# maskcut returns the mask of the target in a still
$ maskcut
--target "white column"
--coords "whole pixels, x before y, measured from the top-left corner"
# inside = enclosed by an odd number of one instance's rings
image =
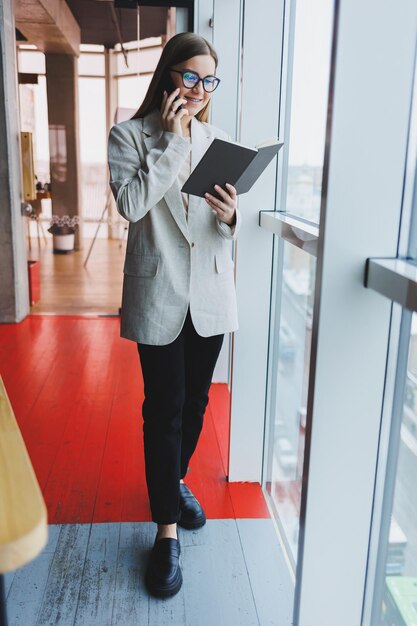
[[[15,27],[13,12],[13,1],[3,0],[0,4],[0,143],[2,147],[3,161],[0,171],[0,322],[20,322],[29,312],[28,277],[26,249],[24,231],[25,226],[20,207],[21,197],[20,127],[19,117]]]
[[[213,29],[211,23],[211,19],[213,18],[214,6],[214,0],[195,0],[194,5],[194,32],[195,32],[204,37],[211,43],[213,42]]]
[[[215,7],[213,0],[200,0],[195,2],[195,31],[209,41],[214,47],[219,57],[219,67],[217,73],[223,75],[224,79],[218,89],[213,96],[212,105],[211,123],[225,130],[235,137],[235,129],[237,116],[236,103],[236,90],[239,43],[239,19],[235,19],[239,12],[240,0],[236,0],[226,3],[217,2]],[[230,368],[231,336],[227,333],[213,375],[213,382],[230,383]],[[225,29],[221,24],[237,24],[234,28]],[[227,12],[228,22],[222,22]],[[231,102],[231,106],[225,107],[224,102]],[[216,24],[220,24],[220,29],[216,29]],[[230,17],[234,18],[231,23]]]
[[[229,481],[261,481],[267,368],[272,256],[272,240],[270,234],[259,227],[259,210],[274,210],[275,199],[276,161],[275,159],[249,193],[240,196],[239,205],[243,218],[243,223],[236,247],[236,279],[239,319],[239,330],[234,334],[232,370],[232,394]],[[244,15],[240,21],[244,26],[240,74],[241,86],[238,91],[237,116],[240,126],[237,138],[241,143],[252,146],[265,139],[278,137],[283,11],[283,3],[279,0],[247,0],[244,4]],[[223,29],[225,40],[230,27],[230,19],[219,21],[215,14],[215,31]],[[234,80],[232,68],[228,67],[232,75],[229,79]]]
[[[222,81],[214,95],[212,102],[211,124],[225,130],[235,139],[237,135],[239,76],[240,65],[241,9],[242,0],[231,0],[227,2],[220,0],[215,0],[213,16],[213,44],[219,58],[219,63],[216,73]],[[231,382],[230,373],[231,360],[232,336],[227,334],[215,370],[213,380],[220,382]],[[233,255],[233,243],[231,249]],[[228,28],[223,27],[227,24]]]

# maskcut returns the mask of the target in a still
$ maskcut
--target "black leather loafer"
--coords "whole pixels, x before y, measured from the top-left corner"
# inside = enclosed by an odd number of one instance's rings
[[[200,504],[185,483],[180,483],[180,509],[181,515],[180,519],[177,523],[183,528],[192,530],[202,527],[206,522],[206,517],[203,509]]]
[[[161,539],[156,539],[151,553],[146,572],[145,581],[149,592],[156,597],[164,598],[175,595],[180,589],[182,585],[182,573],[179,563],[180,549],[180,545],[178,540],[174,538],[163,538]]]

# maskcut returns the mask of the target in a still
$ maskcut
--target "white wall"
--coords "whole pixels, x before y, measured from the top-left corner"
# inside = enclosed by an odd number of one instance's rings
[[[276,165],[274,161],[250,193],[240,196],[238,201],[243,219],[242,228],[235,246],[236,284],[238,302],[239,330],[233,335],[231,427],[229,481],[260,481],[262,466],[267,358],[272,256],[272,235],[261,230],[258,224],[260,209],[274,209]],[[218,72],[223,81],[213,100],[212,123],[226,130],[238,141],[251,146],[262,140],[277,136],[279,101],[283,7],[282,1],[228,0],[199,0],[196,4],[196,31],[210,39],[214,44],[219,56]],[[225,366],[225,352],[219,362],[221,368]],[[214,29],[210,31],[209,20],[212,16]]]
[[[240,24],[240,8],[241,0],[216,1],[210,0],[197,0],[195,4],[195,31],[207,39],[214,47],[219,57],[219,65],[216,74],[223,80],[213,96],[211,121],[212,124],[227,131],[234,139],[236,136],[238,76]],[[216,366],[213,377],[213,382],[230,382],[231,335],[227,333]],[[226,23],[228,28],[223,28]],[[233,254],[233,244],[231,250]]]
[[[239,312],[239,330],[234,335],[233,348],[230,459],[229,480],[234,481],[260,481],[262,468],[266,382],[267,369],[272,255],[272,235],[259,227],[259,210],[274,210],[275,195],[276,161],[275,159],[250,192],[239,197],[239,206],[243,216],[243,223],[236,247],[236,282]],[[252,147],[261,140],[278,136],[278,120],[280,89],[282,2],[265,0],[260,1],[251,0],[244,2],[244,14],[241,18],[243,47],[241,56],[239,101],[237,109],[239,124],[237,139],[242,143]],[[222,27],[227,30],[227,21],[221,21]]]

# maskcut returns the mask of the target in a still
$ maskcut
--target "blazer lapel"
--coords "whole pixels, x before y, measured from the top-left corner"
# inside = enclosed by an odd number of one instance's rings
[[[143,132],[147,135],[144,140],[145,145],[148,152],[146,160],[149,169],[161,155],[158,151],[150,152],[154,148],[161,136],[163,132],[160,125],[159,111],[155,110],[143,118]],[[164,193],[164,198],[177,225],[188,242],[189,236],[188,226],[185,214],[184,207],[178,180],[175,180],[172,186]]]
[[[209,128],[195,118],[194,116],[191,121],[191,139],[192,143],[191,164],[191,170],[192,172],[206,151],[213,139],[210,132]],[[205,202],[200,197],[189,194],[188,219],[188,223],[192,219],[193,211],[201,202]]]

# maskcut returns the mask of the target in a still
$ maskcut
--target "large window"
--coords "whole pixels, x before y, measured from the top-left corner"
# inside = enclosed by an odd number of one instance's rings
[[[407,355],[415,338],[413,325],[402,329],[397,394],[402,401],[389,425],[401,423],[396,440],[392,431],[389,475],[382,472],[382,493],[389,495],[393,484],[396,497],[386,499],[380,516],[375,505],[381,482],[375,469],[387,459],[381,418],[385,391],[390,389],[398,360],[387,365],[387,355],[396,339],[392,300],[380,295],[400,276],[393,295],[403,298],[410,322],[417,267],[408,259],[401,259],[395,268],[380,259],[396,258],[399,235],[417,247],[416,229],[410,229],[403,207],[404,175],[408,137],[416,139],[416,129],[408,133],[417,30],[417,6],[414,0],[405,0],[400,11],[393,3],[364,3],[359,0],[329,3],[299,0],[273,3],[285,16],[268,14],[256,30],[253,3],[248,3],[244,16],[241,141],[254,135],[269,116],[286,146],[277,159],[276,204],[261,192],[241,201],[246,224],[237,243],[236,280],[242,323],[234,341],[231,447],[231,466],[237,479],[250,475],[247,466],[259,467],[257,432],[251,427],[266,403],[262,474],[267,499],[278,523],[282,548],[291,564],[295,580],[293,625],[301,626],[381,626],[383,602],[387,600],[387,577],[394,575],[410,605],[415,573],[416,547],[414,487],[417,476],[408,468],[411,452],[415,374]],[[264,63],[266,44],[284,22],[285,44]],[[247,94],[263,92],[259,84],[276,98],[277,111],[262,106]],[[381,562],[370,578],[370,537],[377,535]],[[363,614],[366,589],[377,600],[374,621]],[[377,267],[373,289],[365,288],[366,267]],[[260,226],[274,233],[274,239],[255,229],[253,206],[258,207]],[[260,371],[267,377],[266,397],[259,398]],[[275,601],[279,622],[282,599],[278,585]],[[381,581],[382,596],[374,595],[375,577]],[[391,626],[416,623],[401,615],[402,622],[391,621]],[[272,81],[282,68],[279,87]],[[264,276],[270,280],[267,300]],[[417,256],[403,249],[401,256]],[[295,168],[307,168],[294,176]]]
[[[151,80],[162,51],[163,45],[162,37],[153,37],[146,40],[124,44],[124,53],[119,46],[116,46],[115,53],[116,76],[118,89],[118,106],[126,111],[127,117],[138,109],[143,100]]]
[[[273,271],[274,281],[272,300],[270,342],[272,354],[268,380],[268,445],[264,479],[294,570],[296,566],[298,552],[301,498],[304,463],[304,450],[316,268],[316,247],[310,244],[317,239],[318,229],[308,222],[318,222],[321,204],[323,168],[327,118],[333,17],[333,1],[327,0],[312,3],[306,0],[300,0],[296,5],[287,1],[284,37],[287,81],[281,97],[281,124],[285,141],[284,162],[279,180],[277,210],[266,225],[277,234],[274,249]]]
[[[392,333],[398,337],[391,345],[388,358],[388,370],[396,373],[391,394],[389,385],[385,394],[380,457],[375,501],[381,500],[380,514],[376,506],[370,555],[370,579],[373,571],[371,563],[375,562],[375,579],[372,599],[368,596],[366,609],[372,604],[371,626],[411,626],[417,623],[417,372],[417,243],[415,237],[417,221],[417,73],[414,79],[414,95],[410,126],[398,254],[399,260],[375,260],[370,267],[369,284],[394,301],[393,310]],[[379,272],[384,273],[388,268],[391,274],[381,274],[382,281],[374,282]]]
[[[417,496],[415,487],[417,483],[417,313],[412,316],[408,361],[404,389],[394,496],[388,540],[386,547],[385,567],[382,576],[384,580],[379,623],[384,626],[407,626],[417,623]]]
[[[290,127],[286,127],[288,168],[287,178],[283,182],[280,209],[315,222],[319,221],[328,103],[328,94],[333,15],[333,0],[321,0],[314,2],[307,0],[300,0],[295,3],[286,3],[295,13],[294,33],[289,42],[288,53],[288,79],[286,95],[286,102]]]
[[[309,372],[315,273],[315,258],[289,243],[285,243],[282,276],[282,285],[279,293],[280,305],[280,316],[275,325],[279,328],[279,334],[276,340],[277,351],[271,383],[274,390],[274,398],[270,413],[273,417],[270,433],[270,443],[267,487],[283,530],[293,562],[295,563],[297,555],[301,493],[304,453],[304,440]]]
[[[81,170],[82,178],[82,213],[84,224],[84,236],[92,237],[96,230],[96,222],[100,220],[106,201],[107,175],[106,146],[106,105],[104,47],[96,45],[82,45],[78,65],[79,80],[78,84],[79,90],[80,158],[82,166]],[[103,224],[98,232],[98,237],[108,237],[107,224]]]

